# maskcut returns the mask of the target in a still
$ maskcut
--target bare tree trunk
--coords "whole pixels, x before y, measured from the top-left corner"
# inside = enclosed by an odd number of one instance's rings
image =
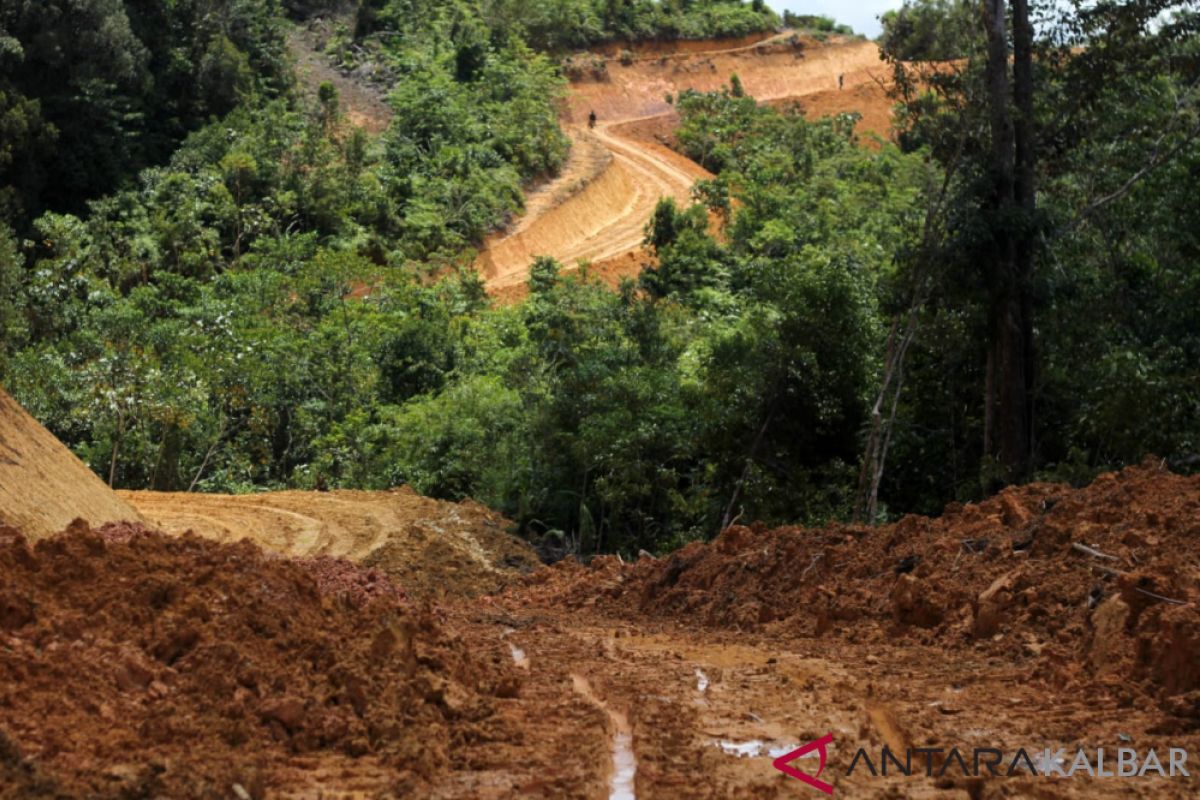
[[[898,317],[893,320],[885,351],[884,373],[879,393],[871,410],[871,426],[861,465],[856,503],[853,519],[858,522],[870,522],[874,519],[866,513],[869,503],[870,487],[882,430],[882,409],[891,380],[899,321]]]
[[[1033,225],[1036,215],[1036,171],[1037,159],[1035,135],[1033,67],[1033,28],[1029,14],[1029,0],[1012,0],[1014,55],[1015,150],[1016,170],[1015,198],[1023,222],[1016,238],[1016,253],[1013,310],[1016,315],[1017,351],[1014,355],[1018,362],[1019,382],[1012,412],[1017,424],[1011,462],[1005,463],[1015,470],[1014,478],[1025,478],[1032,467],[1033,418],[1032,387],[1036,365],[1033,336],[1031,284],[1036,253],[1035,235]]]
[[[108,477],[108,484],[110,488],[114,487],[115,481],[115,474],[118,462],[120,444],[123,438],[125,423],[123,414],[119,409],[116,411],[117,417],[117,423],[110,458],[110,465]]]
[[[228,417],[222,417],[221,423],[219,427],[218,434],[216,438],[208,449],[202,462],[189,485],[187,491],[189,493],[193,492],[209,463],[216,450],[219,446],[225,435],[228,421]]]
[[[871,430],[864,453],[854,516],[856,521],[874,524],[877,514],[879,488],[881,484],[903,385],[904,364],[908,350],[916,336],[921,301],[917,301],[910,310],[902,332],[899,317],[894,320],[888,340],[882,384],[871,413]],[[886,423],[883,419],[883,408],[890,398],[890,409]]]
[[[1032,31],[1028,17],[1027,0],[1013,0],[1016,91],[1010,96],[1008,36],[1005,0],[984,0],[983,12],[988,44],[986,73],[991,124],[994,195],[987,209],[994,213],[994,254],[988,277],[989,295],[989,374],[994,382],[987,399],[995,398],[994,425],[986,425],[997,438],[1004,481],[1016,481],[1027,475],[1030,459],[1029,371],[1032,361],[1030,306],[1028,284],[1032,266],[1033,244],[1029,226],[1032,217],[1034,156],[1032,134]],[[1017,101],[1018,116],[1015,123],[1009,98]]]
[[[989,456],[993,450],[993,433],[995,409],[995,377],[992,351],[989,346],[986,357],[985,370],[983,441],[982,450],[984,457]]]
[[[895,354],[894,364],[891,370],[894,376],[894,388],[891,399],[891,408],[887,424],[884,429],[883,438],[878,450],[867,506],[867,520],[873,524],[877,518],[878,498],[879,490],[885,469],[887,455],[895,425],[899,401],[903,389],[904,375],[904,366],[908,350],[916,336],[919,318],[917,307],[910,312],[906,329]]]
[[[765,435],[774,413],[773,408],[767,415],[753,442],[740,477],[722,519],[719,534],[732,524],[734,510],[743,490],[745,484],[749,477],[749,473]]]

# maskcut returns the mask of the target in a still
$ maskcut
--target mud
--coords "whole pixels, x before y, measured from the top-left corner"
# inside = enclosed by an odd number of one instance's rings
[[[1200,482],[1148,466],[1103,477],[1084,490],[1036,483],[977,505],[950,506],[939,520],[911,517],[881,528],[731,528],[711,544],[695,544],[667,558],[563,564],[509,580],[505,592],[469,600],[452,595],[433,607],[380,571],[325,555],[294,560],[253,546],[152,533],[136,525],[73,530],[31,546],[10,530],[0,536],[0,797],[234,797],[273,798],[777,798],[809,791],[771,765],[781,752],[832,734],[827,774],[839,798],[1191,798],[1200,790],[1198,778],[1120,780],[845,774],[858,747],[1107,747],[1200,749],[1197,702]],[[238,512],[262,515],[263,531],[281,519],[270,503]]]
[[[177,538],[130,526],[92,530],[80,522],[63,535],[31,545],[14,529],[0,531],[0,762],[7,786],[24,786],[11,797],[40,792],[71,797],[233,797],[236,783],[252,797],[263,797],[288,757],[317,752],[372,758],[386,766],[394,789],[417,791],[447,770],[451,742],[494,736],[494,697],[512,692],[511,670],[502,663],[473,657],[465,644],[447,632],[433,611],[410,607],[384,577],[341,564],[292,562],[267,556],[251,544],[222,545],[192,536]],[[346,586],[375,588],[347,603]]]
[[[1155,703],[1164,711],[1161,730],[1189,730],[1200,724],[1200,636],[1200,550],[1200,477],[1182,478],[1150,465],[1104,475],[1084,490],[1042,483],[1016,488],[978,505],[950,505],[940,519],[906,517],[895,524],[874,528],[837,525],[818,530],[732,527],[710,544],[692,544],[666,558],[627,565],[610,558],[596,560],[589,569],[570,563],[531,576],[527,592],[571,606],[755,633],[845,640],[862,644],[898,642],[937,647],[950,654],[972,652],[1005,659],[1058,691],[1080,689],[1111,696],[1122,704]]]

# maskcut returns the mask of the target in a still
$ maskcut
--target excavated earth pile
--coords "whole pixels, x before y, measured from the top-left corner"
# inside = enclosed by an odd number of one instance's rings
[[[879,528],[834,525],[823,529],[731,527],[710,544],[693,544],[664,559],[625,564],[611,558],[597,558],[588,569],[572,561],[527,577],[527,601],[748,633],[872,644],[932,645],[948,655],[973,653],[1023,666],[1027,678],[1058,690],[1079,690],[1112,696],[1122,708],[1156,702],[1163,713],[1158,729],[1163,733],[1200,729],[1200,476],[1179,477],[1149,465],[1104,475],[1084,489],[1041,483],[1010,489],[978,505],[951,504],[938,520],[912,516]]]
[[[80,515],[97,524],[127,520],[140,520],[138,513],[114,494],[109,487],[48,430],[40,424],[0,387],[0,525],[18,527],[28,536],[35,539],[58,532]]]
[[[0,797],[163,797],[260,798],[269,795],[292,760],[319,757],[371,761],[386,778],[386,793],[417,795],[448,768],[450,748],[505,735],[493,719],[495,699],[515,693],[511,665],[475,656],[430,610],[412,607],[384,575],[333,559],[299,562],[266,555],[251,543],[221,544],[193,536],[171,537],[134,525],[111,525],[94,531],[79,521],[61,535],[30,544],[16,529],[0,528]]]

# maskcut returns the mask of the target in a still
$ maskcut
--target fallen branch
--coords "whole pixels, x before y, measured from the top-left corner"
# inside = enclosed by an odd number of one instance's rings
[[[1097,558],[1115,561],[1121,560],[1115,556],[1109,555],[1083,544],[1079,543],[1072,543],[1072,548],[1087,555]]]
[[[810,563],[802,572],[799,577],[798,582],[803,580],[806,575],[815,567],[818,561],[823,557],[824,553],[815,555]]]
[[[1142,594],[1152,598],[1169,604],[1182,606],[1191,605],[1189,602],[1166,597],[1135,586],[1134,590]]]

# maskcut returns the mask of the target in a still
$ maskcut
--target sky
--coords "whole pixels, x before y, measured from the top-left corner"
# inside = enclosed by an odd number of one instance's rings
[[[832,17],[840,23],[849,24],[857,32],[872,38],[878,36],[881,31],[877,16],[888,10],[899,8],[902,4],[902,0],[768,0],[767,4],[779,12],[788,10],[794,13],[820,15]]]

